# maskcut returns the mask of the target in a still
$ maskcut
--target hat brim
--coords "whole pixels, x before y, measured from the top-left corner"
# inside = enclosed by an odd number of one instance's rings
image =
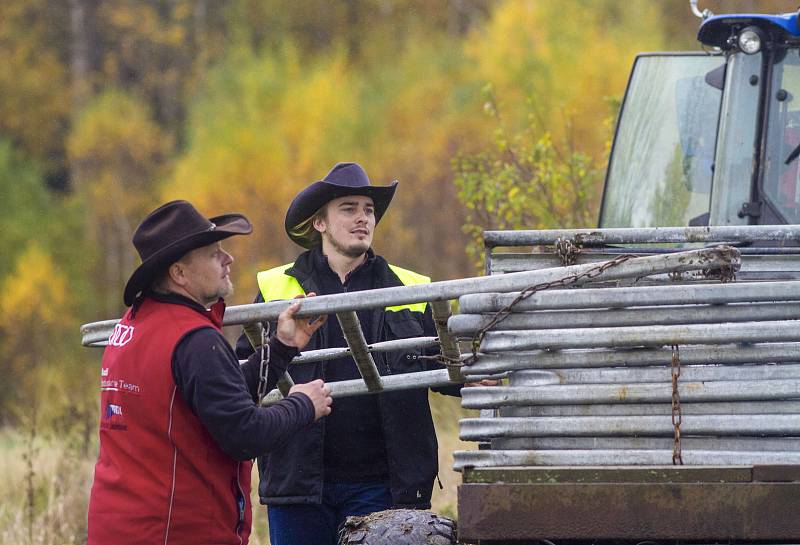
[[[374,204],[376,224],[380,221],[394,196],[398,183],[395,179],[389,186],[364,186],[356,187],[339,185],[321,181],[313,183],[296,196],[288,208],[285,219],[285,230],[290,239],[299,245],[307,249],[313,248],[316,244],[311,240],[305,237],[293,235],[292,231],[299,225],[307,220],[326,204],[334,199],[347,196],[360,195],[372,198]]]
[[[154,253],[133,271],[125,287],[123,298],[125,306],[131,306],[138,295],[152,284],[158,274],[187,253],[193,250],[236,235],[244,235],[252,233],[252,225],[247,218],[239,214],[226,214],[208,219],[217,226],[212,230],[195,233],[178,240]]]

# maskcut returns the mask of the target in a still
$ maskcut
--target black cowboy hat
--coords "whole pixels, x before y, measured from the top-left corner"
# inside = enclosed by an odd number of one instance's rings
[[[241,214],[228,214],[206,219],[188,201],[178,200],[166,203],[149,214],[137,228],[133,236],[133,242],[143,262],[131,275],[124,290],[124,304],[130,307],[140,292],[149,287],[159,273],[190,251],[235,235],[248,234],[252,232],[252,224]]]
[[[313,241],[305,237],[293,235],[292,231],[299,225],[313,215],[328,202],[339,197],[354,195],[362,195],[372,198],[375,206],[375,219],[377,224],[388,207],[394,195],[398,181],[394,181],[388,186],[372,186],[363,168],[358,163],[337,163],[322,180],[313,183],[300,192],[292,201],[287,211],[285,219],[285,229],[290,239],[305,248],[310,249],[315,245]]]

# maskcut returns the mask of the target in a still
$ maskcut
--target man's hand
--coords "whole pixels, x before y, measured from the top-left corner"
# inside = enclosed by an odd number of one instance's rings
[[[307,345],[311,337],[321,325],[325,323],[327,316],[294,318],[301,306],[300,301],[296,301],[279,315],[276,336],[285,345],[294,347],[301,350]],[[308,294],[309,298],[315,296],[314,292]],[[305,296],[300,295],[295,299],[301,299]]]
[[[331,413],[332,400],[330,387],[325,384],[321,378],[308,383],[294,385],[289,391],[289,395],[298,392],[303,393],[309,397],[314,405],[315,417],[315,421]]]

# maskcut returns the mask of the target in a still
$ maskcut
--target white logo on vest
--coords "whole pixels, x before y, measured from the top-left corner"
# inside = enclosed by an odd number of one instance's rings
[[[108,340],[109,346],[121,347],[127,344],[132,340],[134,332],[134,327],[120,324],[117,324]]]

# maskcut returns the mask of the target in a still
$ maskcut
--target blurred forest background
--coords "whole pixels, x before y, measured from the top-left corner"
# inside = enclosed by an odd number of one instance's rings
[[[255,233],[226,244],[236,257],[234,305],[249,302],[256,291],[255,272],[293,259],[299,251],[283,233],[283,217],[289,201],[302,187],[322,177],[336,161],[359,161],[377,185],[400,179],[399,193],[376,235],[375,248],[393,262],[443,279],[476,274],[479,257],[476,246],[482,228],[594,226],[613,121],[636,52],[669,49],[696,50],[697,21],[685,0],[294,0],[1,0],[0,5],[0,415],[0,543],[82,543],[85,539],[85,512],[96,446],[98,364],[102,352],[80,347],[79,324],[120,316],[122,286],[139,261],[129,240],[143,215],[167,199],[186,198],[208,215],[241,211],[254,222]],[[434,497],[436,509],[455,515],[454,490],[459,478],[449,468],[457,439],[458,403],[436,401],[435,409],[443,450],[440,473],[447,486]],[[700,7],[719,12],[748,11],[785,12],[797,9],[796,1],[700,1]],[[266,543],[262,510],[253,543]]]

